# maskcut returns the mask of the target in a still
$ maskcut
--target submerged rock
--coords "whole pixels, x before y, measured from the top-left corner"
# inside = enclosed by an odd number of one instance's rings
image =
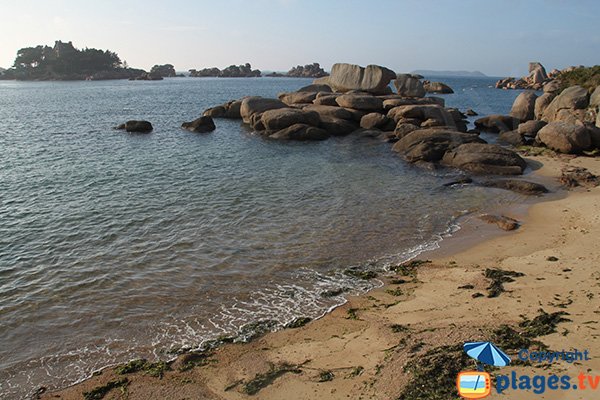
[[[307,141],[320,140],[324,140],[329,138],[330,134],[323,129],[304,124],[294,124],[294,125],[274,133],[269,136],[270,139],[287,140]]]
[[[215,131],[216,127],[213,120],[211,116],[203,116],[191,122],[184,122],[181,127],[192,132],[201,133],[205,133]]]
[[[529,195],[540,195],[548,192],[548,189],[543,185],[536,183],[523,180],[511,179],[503,179],[501,180],[490,180],[482,182],[481,181],[481,185],[485,187],[489,187],[507,190],[522,194]]]
[[[521,120],[515,117],[497,114],[493,114],[482,118],[477,119],[475,122],[475,127],[480,130],[486,132],[496,133],[515,130],[521,122]]]
[[[147,133],[152,131],[153,127],[151,123],[147,121],[143,120],[130,120],[125,123],[118,126],[114,129],[123,130],[128,132]]]
[[[445,153],[442,160],[443,164],[474,173],[481,174],[514,175],[522,174],[528,164],[515,152],[498,145],[483,143],[466,143],[451,149]]]
[[[405,135],[393,146],[393,150],[401,154],[407,161],[412,162],[424,161],[429,162],[436,162],[442,160],[446,152],[465,143],[486,143],[475,135],[455,131],[447,129],[419,129]]]

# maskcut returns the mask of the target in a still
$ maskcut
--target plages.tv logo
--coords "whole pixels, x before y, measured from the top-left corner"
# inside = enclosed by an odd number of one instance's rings
[[[458,374],[456,384],[459,395],[465,399],[481,399],[491,395],[491,379],[489,374],[483,371],[483,364],[495,366],[507,366],[510,362],[510,358],[502,351],[491,342],[468,342],[464,344],[464,351],[477,362],[477,371],[465,371]]]

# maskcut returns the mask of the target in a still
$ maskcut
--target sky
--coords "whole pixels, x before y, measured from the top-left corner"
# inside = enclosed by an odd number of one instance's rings
[[[220,68],[248,62],[262,70],[288,71],[293,66],[318,62],[327,70],[337,61],[363,65],[374,64],[386,66],[399,73],[420,69],[445,70],[479,70],[491,76],[521,76],[527,74],[528,61],[540,61],[548,71],[574,65],[600,65],[600,1],[596,0],[338,0],[105,0],[98,1],[64,0],[0,0],[0,68],[12,66],[18,49],[38,45],[53,45],[55,40],[70,41],[78,48],[99,48],[114,51],[131,66],[148,70],[155,64],[172,63],[178,71],[216,66]]]

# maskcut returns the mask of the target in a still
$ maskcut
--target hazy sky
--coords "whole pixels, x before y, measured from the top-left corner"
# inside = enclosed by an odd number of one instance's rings
[[[493,76],[525,75],[528,61],[541,61],[548,70],[577,64],[591,65],[600,64],[600,1],[596,0],[373,0],[369,1],[339,0],[103,0],[99,1],[49,0],[0,0],[0,66],[11,66],[19,48],[41,44],[52,45],[55,40],[72,41],[77,48],[92,47],[115,51],[133,67],[148,69],[155,64],[171,63],[179,70],[236,64],[250,62],[254,68],[265,70],[287,70],[294,65],[318,62],[327,69],[335,62],[385,65],[399,72],[421,69],[478,70]]]

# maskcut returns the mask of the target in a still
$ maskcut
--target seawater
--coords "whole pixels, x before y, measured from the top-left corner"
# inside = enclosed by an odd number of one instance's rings
[[[352,265],[382,268],[436,246],[441,238],[456,229],[456,218],[465,213],[520,201],[520,195],[474,187],[442,188],[442,184],[457,173],[452,171],[427,172],[406,164],[391,151],[391,145],[377,140],[347,137],[312,143],[276,142],[258,137],[236,120],[216,120],[217,130],[209,134],[196,134],[179,129],[181,123],[198,117],[205,108],[247,95],[273,96],[308,84],[310,80],[278,78],[238,79],[173,78],[158,82],[0,82],[0,397],[20,399],[41,385],[54,388],[74,383],[102,367],[139,357],[168,359],[170,350],[196,346],[222,335],[235,335],[247,323],[270,319],[278,327],[300,316],[316,317],[344,302],[344,294],[325,298],[322,293],[342,288],[353,294],[373,287],[378,281],[360,281],[342,273]],[[457,93],[445,96],[448,107],[473,108],[482,114],[506,113],[518,93],[494,90],[493,79],[447,78]],[[127,119],[148,119],[156,128],[150,135],[128,134],[111,128]]]

